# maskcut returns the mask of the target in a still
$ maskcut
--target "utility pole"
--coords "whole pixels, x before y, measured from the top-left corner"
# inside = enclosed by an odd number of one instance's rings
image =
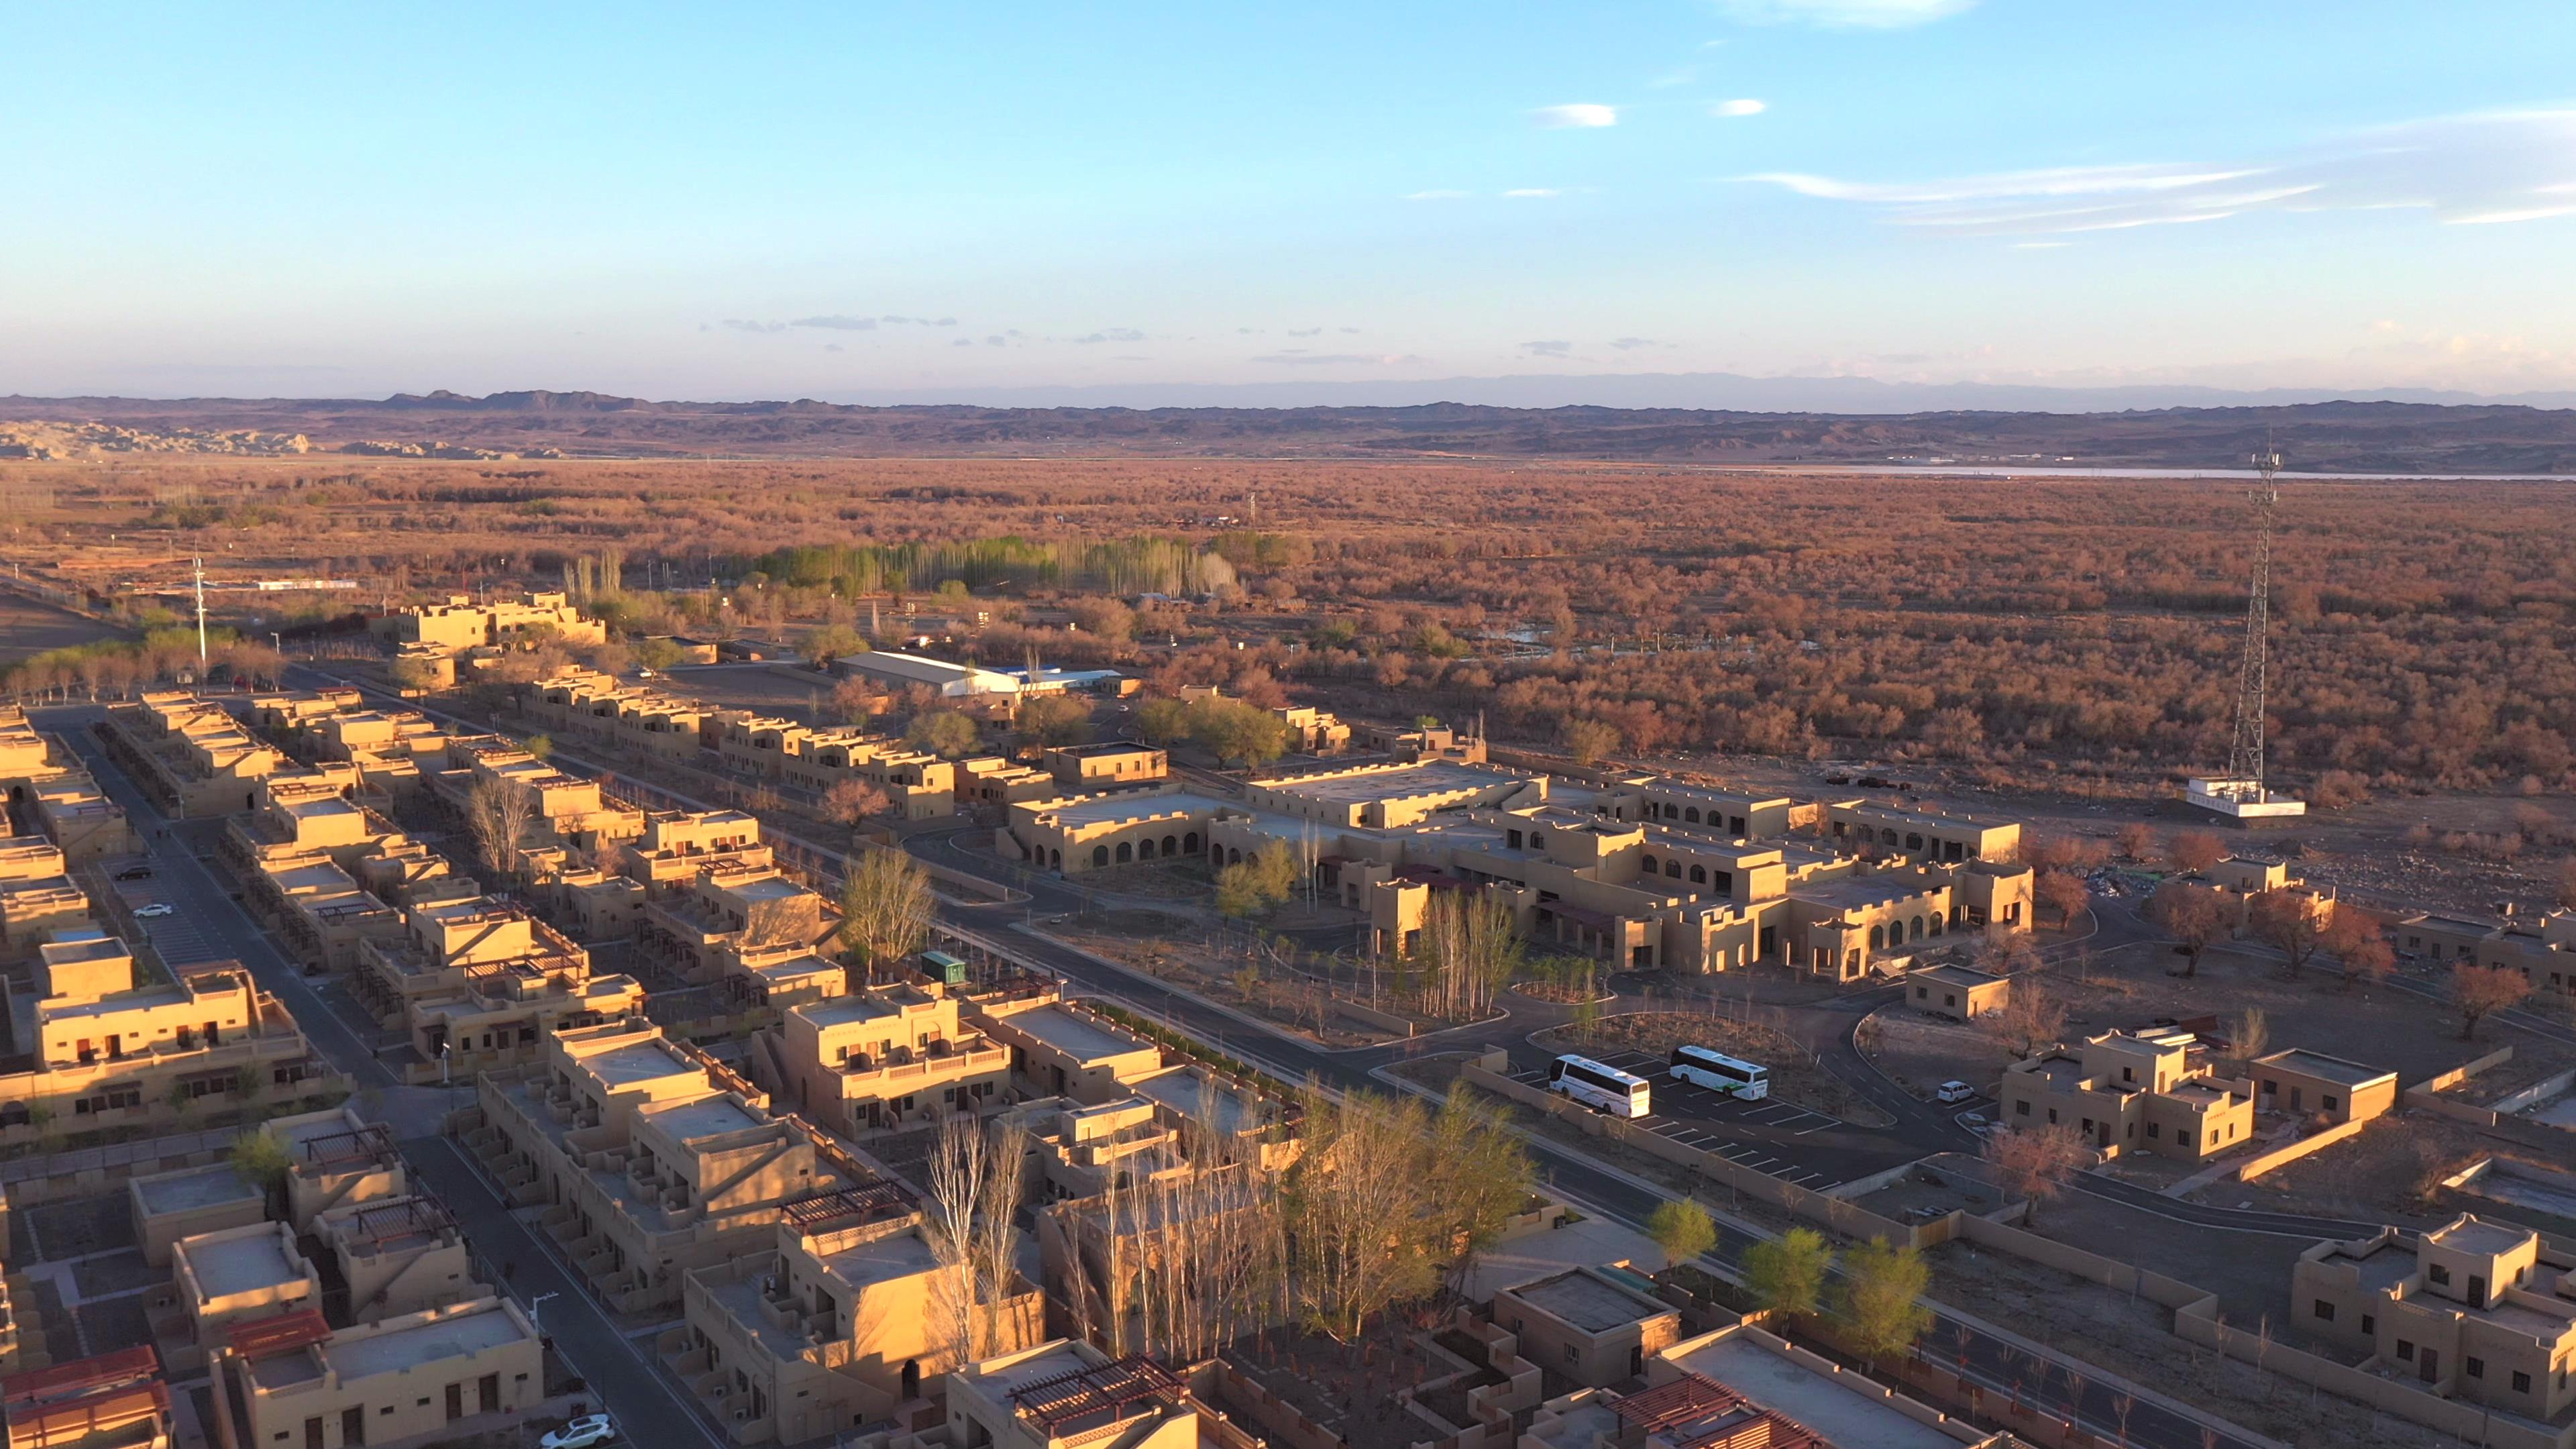
[[[194,597],[200,658],[199,685],[203,686],[208,658],[203,569],[202,556],[194,558]]]

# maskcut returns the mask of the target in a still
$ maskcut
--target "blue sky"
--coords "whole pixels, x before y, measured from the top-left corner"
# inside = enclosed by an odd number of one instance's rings
[[[2521,389],[2576,387],[2576,4],[2031,0],[1674,0],[1522,7],[1382,1],[1307,5],[238,6],[13,6],[0,132],[16,193],[0,226],[0,391],[373,395],[397,389],[593,388],[668,398],[829,397],[1043,385],[1711,371],[1910,380]]]

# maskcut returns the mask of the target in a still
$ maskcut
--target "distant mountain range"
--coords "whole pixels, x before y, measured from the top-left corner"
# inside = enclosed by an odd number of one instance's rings
[[[1127,388],[1014,390],[972,404],[888,395],[866,401],[660,402],[582,391],[399,394],[385,399],[0,398],[0,424],[100,425],[49,436],[108,437],[126,451],[274,452],[277,434],[294,441],[285,451],[456,457],[1202,456],[1388,458],[1431,456],[1698,463],[2238,469],[2268,435],[2296,471],[2576,475],[2576,395],[2538,394],[2507,400],[2396,392],[2360,400],[2297,392],[2236,394],[2207,389],[2050,390],[1977,384],[1909,385],[1858,379],[1759,379],[1700,374],[1603,378],[1496,378],[1437,383],[1135,389],[1141,395],[1203,397],[1207,405],[1128,407],[1113,400]],[[1520,406],[1506,401],[1516,389],[1537,397],[1576,383],[1610,385],[1645,405]],[[1748,399],[1724,410],[1678,400],[1718,392]],[[252,438],[218,447],[194,445],[210,434]],[[1343,398],[1332,406],[1291,401],[1310,392]]]

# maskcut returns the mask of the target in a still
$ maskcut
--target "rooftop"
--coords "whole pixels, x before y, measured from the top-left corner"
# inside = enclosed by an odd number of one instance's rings
[[[2425,1234],[2425,1242],[2429,1245],[2469,1254],[2490,1255],[2513,1252],[2534,1236],[2530,1230],[2505,1224],[2484,1222],[2473,1215],[2465,1215],[2453,1222]]]
[[[321,1349],[344,1381],[413,1368],[444,1358],[469,1356],[526,1337],[524,1331],[499,1301],[492,1301],[471,1311],[419,1321],[393,1320],[379,1332],[343,1331]]]
[[[237,1233],[203,1234],[181,1240],[176,1250],[186,1256],[203,1297],[210,1300],[303,1280],[307,1270],[301,1263],[288,1257],[281,1234],[271,1224],[263,1223]]]
[[[675,1105],[642,1108],[645,1118],[675,1140],[684,1142],[764,1126],[764,1120],[748,1111],[728,1094],[716,1093]]]
[[[1252,782],[1257,787],[1330,803],[1353,804],[1506,785],[1528,778],[1506,772],[1445,761],[1427,761],[1392,769],[1379,769],[1336,776]]]
[[[1187,791],[1160,793],[1093,796],[1071,801],[1049,804],[1042,813],[1064,826],[1110,824],[1172,814],[1213,814],[1229,803]]]
[[[1955,986],[1973,988],[2000,982],[2007,978],[1963,966],[1948,964],[1941,964],[1918,970],[1912,974],[1919,978]]]
[[[262,1197],[259,1190],[243,1180],[230,1164],[221,1162],[195,1168],[131,1179],[133,1190],[139,1195],[146,1213],[153,1216],[211,1207],[225,1203]]]
[[[2327,1256],[2325,1262],[2347,1264],[2354,1267],[2363,1290],[2376,1293],[2386,1291],[2408,1278],[2418,1268],[2415,1251],[2401,1245],[2381,1242],[2356,1254],[2340,1248]]]
[[[819,1257],[823,1267],[847,1285],[857,1287],[927,1274],[936,1269],[939,1261],[928,1245],[916,1232],[904,1231],[881,1236]]]
[[[2300,1048],[2294,1048],[2257,1059],[2257,1065],[2274,1065],[2309,1076],[2349,1086],[2355,1086],[2395,1076],[2394,1072],[2376,1068]]]
[[[1150,1048],[1151,1043],[1083,1017],[1059,1005],[1049,1004],[1013,1014],[1001,1020],[1076,1059],[1085,1062]]]
[[[1680,1368],[1710,1379],[1848,1449],[1957,1449],[1957,1442],[1939,1428],[1919,1422],[1871,1396],[1853,1390],[1801,1366],[1743,1332],[1719,1335],[1687,1351],[1669,1355]]]
[[[1862,877],[1802,883],[1792,887],[1788,893],[1795,899],[1838,910],[1865,909],[1888,904],[1924,894],[1926,888],[1920,884],[1887,878]]]
[[[664,1040],[657,1037],[629,1044],[581,1059],[583,1066],[606,1085],[615,1088],[685,1074],[698,1074],[701,1070]]]
[[[1516,1297],[1585,1332],[1599,1333],[1675,1311],[1669,1305],[1645,1297],[1592,1270],[1577,1269],[1516,1286],[1509,1290]]]

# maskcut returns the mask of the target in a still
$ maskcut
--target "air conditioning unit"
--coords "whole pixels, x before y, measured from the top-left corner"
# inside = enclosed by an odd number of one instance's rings
[[[734,1421],[738,1422],[746,1420],[749,1416],[749,1410],[739,1408],[734,1410],[731,1417]]]

